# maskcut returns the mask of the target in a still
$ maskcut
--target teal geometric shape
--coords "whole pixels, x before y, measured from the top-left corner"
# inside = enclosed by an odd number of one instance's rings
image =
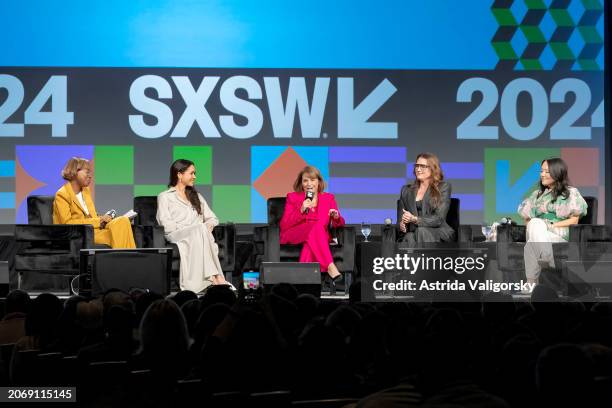
[[[513,48],[516,54],[516,55],[520,57],[523,53],[529,42],[524,33],[521,29],[520,29],[515,32],[515,33],[511,41],[512,48]]]
[[[540,30],[541,30],[545,37],[546,41],[550,41],[551,38],[555,31],[557,27],[557,26],[555,22],[549,12],[547,11],[545,15],[539,25]]]
[[[0,209],[11,209],[15,208],[16,194],[15,192],[0,192]]]
[[[251,186],[266,170],[289,146],[251,146]],[[325,180],[329,179],[329,151],[327,147],[301,147],[291,146],[300,157],[307,163],[318,168]],[[253,187],[251,187],[251,222],[256,223],[267,223],[267,206],[266,199]]]
[[[597,31],[601,38],[604,38],[604,21],[605,19],[603,13],[599,18],[596,24],[596,27]]]
[[[574,30],[569,39],[567,43],[570,48],[575,56],[578,56],[584,47],[586,43],[583,37],[578,29],[574,29]]]
[[[528,10],[526,4],[522,1],[518,0],[520,1],[514,1],[511,6],[510,9],[518,25],[519,24],[520,25]]]
[[[544,70],[549,70],[553,69],[554,65],[556,64],[557,60],[550,46],[550,45],[547,44],[540,56],[539,60]]]
[[[13,160],[0,160],[0,177],[15,177],[15,161]]]
[[[250,199],[251,207],[251,223],[267,223],[267,204],[266,199],[254,188],[256,187],[251,187],[251,201]]]
[[[600,70],[604,70],[604,48],[602,47],[596,60]]]
[[[510,161],[506,160],[498,160],[496,163],[496,213],[511,213],[516,212],[519,205],[522,201],[525,194],[538,180],[540,175],[540,163],[536,162],[531,166],[527,170],[515,183],[514,185],[510,185]]]
[[[576,1],[572,0],[567,8],[567,9],[570,14],[575,22],[579,22],[586,10],[585,6],[581,0]]]
[[[256,223],[267,223],[267,205],[266,200],[253,186],[253,184],[261,174],[288,148],[285,146],[251,146],[251,175],[250,179],[251,183],[251,222]]]

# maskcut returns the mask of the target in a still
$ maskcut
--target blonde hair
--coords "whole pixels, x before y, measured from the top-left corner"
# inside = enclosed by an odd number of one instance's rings
[[[88,160],[84,158],[76,157],[72,157],[66,164],[63,169],[61,173],[62,178],[68,181],[74,180],[78,171],[82,169],[90,169],[90,165]]]
[[[325,182],[320,172],[316,167],[312,166],[306,166],[301,170],[296,179],[294,183],[293,188],[295,192],[303,192],[302,179],[305,174],[314,178],[317,178],[319,182],[318,187],[318,193],[321,193],[325,188]]]

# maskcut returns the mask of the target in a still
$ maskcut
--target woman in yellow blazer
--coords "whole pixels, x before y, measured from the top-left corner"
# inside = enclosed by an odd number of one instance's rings
[[[130,222],[128,218],[121,216],[114,219],[108,215],[98,216],[91,195],[89,188],[92,178],[88,159],[73,157],[67,163],[62,171],[62,176],[67,182],[56,192],[53,207],[53,224],[91,224],[94,228],[94,243],[111,246],[113,248],[136,248]]]

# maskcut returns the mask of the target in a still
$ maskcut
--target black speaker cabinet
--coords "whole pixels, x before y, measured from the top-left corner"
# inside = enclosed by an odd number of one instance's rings
[[[87,296],[97,296],[112,288],[120,289],[127,292],[133,289],[144,289],[165,295],[170,294],[170,283],[172,256],[172,250],[168,248],[141,248],[137,249],[85,249],[80,251],[80,265],[79,294]]]
[[[320,265],[316,263],[282,262],[262,262],[260,274],[260,281],[265,291],[269,290],[274,284],[283,283],[289,283],[295,286],[299,293],[310,293],[317,297],[321,297],[321,278]]]

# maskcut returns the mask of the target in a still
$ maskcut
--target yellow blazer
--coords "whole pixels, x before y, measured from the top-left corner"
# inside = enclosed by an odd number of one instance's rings
[[[89,215],[86,214],[71,186],[69,181],[56,192],[53,207],[53,224],[91,224],[95,229],[100,229],[100,219],[97,213],[88,186],[82,189],[83,198],[89,211]]]
[[[89,224],[93,226],[94,230],[94,243],[107,245],[113,248],[136,248],[133,235],[131,224],[128,218],[124,217],[117,217],[105,225],[104,229],[100,229],[101,220],[96,211],[89,188],[83,188],[82,193],[86,205],[90,215],[86,214],[74,192],[69,181],[57,191],[55,197],[53,207],[53,220],[54,224]]]

